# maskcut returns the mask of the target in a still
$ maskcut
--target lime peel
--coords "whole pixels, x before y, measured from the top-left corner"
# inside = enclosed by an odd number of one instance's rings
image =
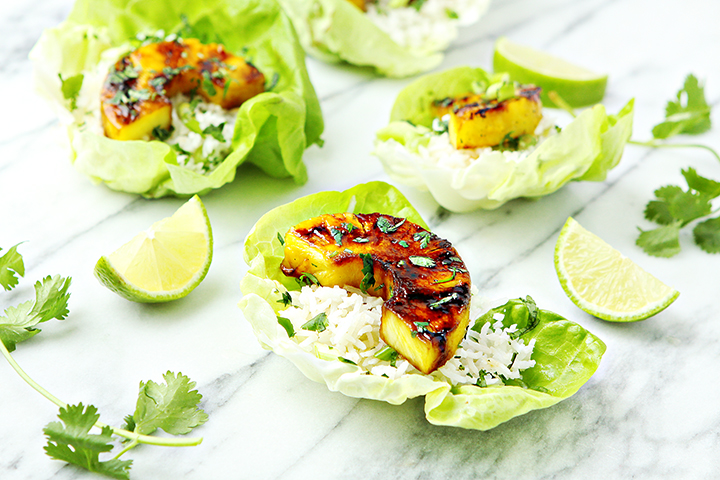
[[[559,58],[523,45],[517,44],[504,37],[500,37],[496,40],[493,58],[493,68],[495,72],[505,72],[509,74],[511,79],[526,84],[534,84],[542,88],[541,99],[546,106],[552,107],[556,106],[548,95],[552,91],[556,92],[566,103],[573,107],[581,107],[596,104],[603,100],[606,88],[608,76],[596,73],[583,67],[578,66]]]
[[[98,261],[94,270],[95,275],[102,284],[111,290],[129,300],[142,303],[157,303],[178,299],[184,297],[200,284],[208,272],[213,253],[213,244],[212,231],[205,207],[199,197],[195,195],[172,215],[153,224],[150,228],[139,233],[131,240],[111,254],[102,256]]]
[[[558,278],[565,293],[580,309],[592,315],[605,320],[617,322],[632,322],[646,319],[667,308],[679,295],[678,291],[668,286],[647,272],[595,235],[584,228],[570,216],[563,227],[556,243],[554,261]]]

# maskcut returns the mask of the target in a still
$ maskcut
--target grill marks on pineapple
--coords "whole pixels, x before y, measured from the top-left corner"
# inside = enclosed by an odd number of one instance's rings
[[[343,214],[319,216],[296,225],[285,235],[285,258],[280,269],[287,275],[297,277],[305,273],[313,274],[321,285],[365,287],[367,293],[384,299],[381,335],[386,343],[394,348],[420,370],[427,374],[443,365],[454,353],[465,332],[469,320],[470,278],[464,264],[450,242],[437,236],[417,225],[403,219],[377,213],[367,214]],[[372,273],[374,282],[368,285],[363,257],[369,254],[372,259]]]

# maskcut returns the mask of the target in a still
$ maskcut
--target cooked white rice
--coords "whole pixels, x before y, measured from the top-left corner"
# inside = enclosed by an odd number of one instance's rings
[[[304,286],[301,290],[291,292],[292,306],[280,312],[279,316],[287,318],[292,323],[295,333],[293,338],[303,350],[327,360],[341,358],[354,363],[369,374],[396,379],[404,375],[422,375],[408,361],[400,357],[394,362],[378,359],[375,355],[387,346],[379,336],[382,299],[366,295],[351,287],[342,288],[338,287]],[[490,385],[503,384],[503,379],[520,379],[522,370],[535,366],[531,357],[534,345],[534,339],[527,344],[521,339],[511,339],[510,334],[516,330],[516,325],[504,329],[501,321],[491,325],[486,323],[479,333],[469,329],[454,357],[431,375],[453,385],[476,384],[483,383]],[[321,313],[327,314],[327,327],[322,331],[311,331],[301,327]],[[477,318],[484,308],[473,300],[470,307],[471,320]]]
[[[398,0],[378,0],[367,5],[367,15],[377,26],[391,37],[393,41],[402,46],[420,50],[424,52],[437,52],[445,49],[457,36],[458,26],[465,25],[475,22],[484,12],[488,4],[487,0],[425,0],[419,9],[412,6],[397,7]]]
[[[519,163],[532,153],[544,140],[557,133],[554,120],[544,115],[543,116],[534,133],[537,137],[537,144],[523,150],[513,151],[509,150],[499,151],[489,147],[470,149],[457,149],[451,144],[448,132],[440,134],[430,134],[430,139],[427,146],[418,146],[419,161],[426,165],[438,166],[446,168],[465,168],[476,162],[482,162],[486,156],[502,154],[507,161]],[[446,116],[442,119],[447,121],[450,116]]]
[[[215,169],[231,151],[231,145],[238,109],[227,110],[215,104],[203,101],[198,103],[192,111],[202,130],[210,126],[218,126],[224,123],[222,135],[226,141],[220,142],[207,133],[203,135],[190,131],[177,114],[177,106],[190,100],[188,96],[180,94],[171,99],[173,106],[172,123],[173,133],[165,142],[171,145],[176,144],[190,155],[176,152],[179,165],[205,175]],[[73,122],[82,130],[104,136],[101,120],[101,109],[100,101],[102,88],[107,74],[118,59],[133,49],[128,45],[107,51],[103,58],[93,70],[84,72],[83,84],[77,99],[77,108],[72,112]],[[159,38],[164,38],[164,33],[160,31],[155,35]],[[164,39],[170,41],[177,36],[169,35]],[[142,140],[148,141],[152,139],[147,137]]]

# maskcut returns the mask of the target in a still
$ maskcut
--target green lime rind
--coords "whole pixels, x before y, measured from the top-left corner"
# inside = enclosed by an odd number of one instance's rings
[[[657,301],[649,303],[636,311],[631,312],[614,310],[605,306],[595,304],[584,299],[574,287],[566,269],[564,265],[566,259],[564,254],[567,238],[572,232],[578,229],[591,236],[598,238],[586,230],[570,216],[563,227],[556,243],[554,254],[554,263],[557,275],[562,288],[570,300],[579,308],[589,314],[607,321],[622,323],[635,322],[647,319],[664,310],[678,298],[680,292],[665,285],[650,274],[633,264],[635,269],[650,278],[668,290],[668,294],[659,298]],[[620,256],[621,254],[604,242],[608,249]],[[609,251],[598,251],[598,255],[607,255]]]
[[[498,72],[505,72],[509,74],[511,79],[523,84],[533,84],[542,87],[541,98],[543,105],[550,107],[558,107],[548,96],[548,92],[555,91],[569,105],[576,108],[583,107],[600,103],[604,97],[607,85],[608,76],[597,74],[596,78],[579,79],[564,77],[560,71],[556,76],[542,73],[507,57],[502,53],[503,45],[511,43],[502,36],[496,43],[493,58],[493,71]],[[538,51],[536,55],[551,58],[559,64],[571,65],[563,60]],[[520,47],[529,51],[529,47]]]

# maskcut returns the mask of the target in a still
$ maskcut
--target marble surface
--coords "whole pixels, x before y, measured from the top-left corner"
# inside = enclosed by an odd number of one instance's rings
[[[73,278],[69,318],[46,323],[41,334],[20,345],[13,356],[31,377],[66,402],[96,404],[104,422],[117,426],[133,410],[140,380],[159,380],[166,370],[180,371],[196,381],[210,420],[194,432],[205,439],[201,446],[183,449],[141,446],[125,456],[134,460],[131,477],[135,479],[498,478],[568,479],[587,478],[717,478],[720,465],[720,384],[714,378],[720,370],[720,325],[717,309],[719,258],[699,251],[685,231],[680,255],[671,259],[650,258],[634,245],[638,226],[649,228],[642,211],[657,186],[681,182],[680,169],[691,165],[709,177],[720,178],[718,161],[702,150],[627,148],[619,166],[602,183],[574,183],[539,201],[514,201],[494,211],[449,215],[426,194],[400,186],[438,235],[452,240],[469,266],[474,283],[490,297],[533,296],[541,307],[553,310],[583,325],[605,341],[608,350],[597,373],[576,395],[550,408],[521,416],[486,432],[432,426],[425,421],[420,398],[398,406],[346,397],[307,379],[286,360],[261,349],[237,306],[240,280],[246,270],[241,251],[246,233],[265,211],[303,195],[327,189],[343,189],[372,179],[388,180],[377,159],[369,154],[375,130],[385,125],[395,94],[410,81],[376,78],[354,70],[308,60],[309,71],[320,98],[326,123],[324,148],[311,147],[304,155],[311,179],[303,186],[267,178],[252,167],[241,167],[235,182],[203,197],[214,229],[215,256],[207,278],[188,298],[169,304],[152,306],[129,303],[102,287],[91,274],[96,260],[160,218],[170,215],[183,201],[173,198],[150,201],[92,184],[69,165],[60,125],[31,88],[28,52],[43,30],[62,22],[72,6],[71,0],[29,0],[0,6],[0,90],[5,92],[0,120],[0,245],[5,249],[19,242],[28,270],[18,289],[0,293],[2,309],[31,298],[35,280],[56,273]],[[501,34],[611,75],[605,104],[615,112],[630,98],[636,98],[634,139],[645,140],[689,71],[706,80],[707,99],[716,106],[720,100],[720,3],[713,0],[496,0],[479,24],[463,30],[440,68],[466,64],[489,67],[494,40]],[[668,310],[647,321],[630,324],[609,324],[583,313],[564,295],[554,272],[552,251],[560,228],[570,215],[682,294]],[[56,419],[57,408],[26,385],[4,360],[0,360],[0,476],[3,480],[100,478],[46,457],[42,427]],[[717,129],[693,140],[720,148]]]

